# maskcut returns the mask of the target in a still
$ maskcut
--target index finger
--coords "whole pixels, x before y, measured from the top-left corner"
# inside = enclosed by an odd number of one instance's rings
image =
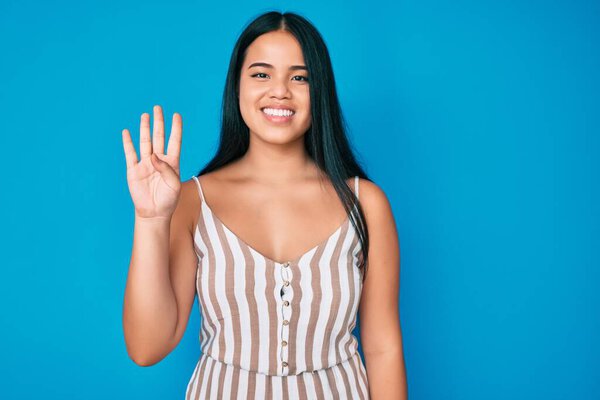
[[[180,156],[182,137],[182,119],[180,114],[174,113],[173,115],[171,132],[169,138],[167,151],[167,155],[179,158]]]

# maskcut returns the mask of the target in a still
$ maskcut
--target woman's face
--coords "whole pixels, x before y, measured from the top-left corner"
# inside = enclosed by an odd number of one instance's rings
[[[246,56],[240,72],[240,85],[239,102],[241,114],[251,133],[258,136],[261,140],[272,143],[287,143],[302,137],[310,127],[311,123],[310,102],[308,75],[300,45],[293,35],[286,31],[273,31],[257,37],[247,49]]]

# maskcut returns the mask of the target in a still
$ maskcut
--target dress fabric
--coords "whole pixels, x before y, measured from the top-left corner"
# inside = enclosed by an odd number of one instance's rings
[[[200,341],[201,354],[187,385],[186,399],[257,399],[369,399],[369,389],[366,370],[358,350],[358,340],[352,333],[356,325],[358,306],[362,290],[362,269],[357,267],[362,259],[362,248],[356,231],[348,218],[327,238],[295,259],[282,262],[269,259],[246,243],[219,220],[206,203],[199,180],[194,175],[202,205],[194,233],[194,243],[198,261],[196,288],[201,316]],[[358,199],[358,175],[355,179],[354,192]]]

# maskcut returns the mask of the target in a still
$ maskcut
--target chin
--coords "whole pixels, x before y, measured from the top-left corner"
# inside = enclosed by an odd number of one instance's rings
[[[269,128],[271,129],[266,129],[256,134],[262,141],[275,144],[284,144],[293,142],[304,136],[302,133],[292,132],[286,130]]]

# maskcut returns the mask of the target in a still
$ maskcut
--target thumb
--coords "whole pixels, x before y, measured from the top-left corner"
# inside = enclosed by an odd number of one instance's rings
[[[169,187],[174,188],[178,187],[180,182],[179,178],[175,172],[170,165],[166,162],[158,158],[155,153],[151,153],[151,161],[153,165],[160,174],[163,179]]]

